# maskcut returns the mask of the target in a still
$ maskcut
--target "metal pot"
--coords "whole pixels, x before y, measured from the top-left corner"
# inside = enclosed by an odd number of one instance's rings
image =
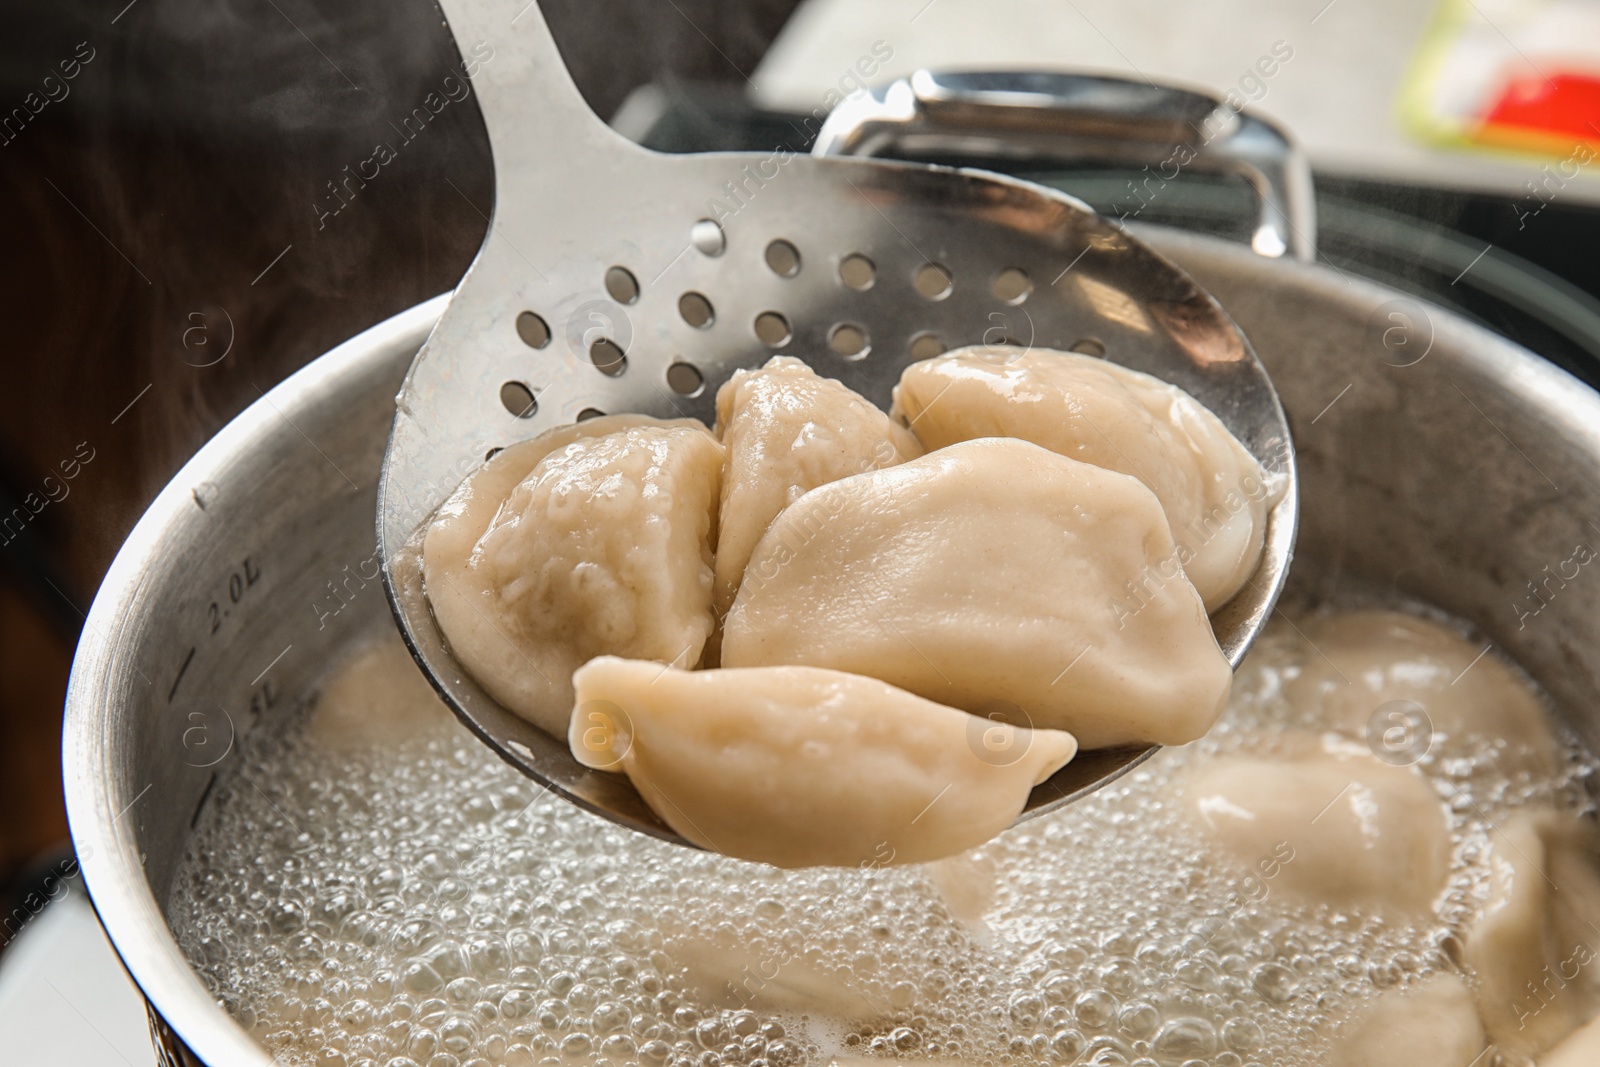
[[[179,950],[162,911],[184,844],[219,776],[234,765],[239,736],[307,701],[319,679],[354,641],[391,622],[374,552],[375,493],[395,389],[445,303],[442,296],[407,311],[336,348],[271,391],[201,449],[154,502],[113,563],[86,622],[68,697],[63,757],[69,815],[87,886],[115,948],[147,998],[163,1062],[268,1066],[272,1060],[215,1002]],[[1296,434],[1304,490],[1299,552],[1290,590],[1318,598],[1356,590],[1421,599],[1466,618],[1542,683],[1588,745],[1600,749],[1600,603],[1584,585],[1600,577],[1559,572],[1578,544],[1600,540],[1600,436],[1600,396],[1528,351],[1442,310],[1330,268],[1264,257],[1223,241],[1145,226],[1138,235],[1190,271],[1237,319],[1274,375]]]

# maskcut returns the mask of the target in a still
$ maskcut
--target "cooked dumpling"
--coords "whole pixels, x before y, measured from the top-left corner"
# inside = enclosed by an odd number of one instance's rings
[[[1178,786],[1185,805],[1225,857],[1225,868],[1256,871],[1263,862],[1271,862],[1268,890],[1289,892],[1306,901],[1397,912],[1409,917],[1428,915],[1443,888],[1450,861],[1450,835],[1444,806],[1417,771],[1384,763],[1360,746],[1294,735],[1268,756],[1230,756],[1191,765]]]
[[[1600,1018],[1596,1018],[1568,1037],[1549,1052],[1539,1058],[1539,1067],[1591,1067],[1600,1062]]]
[[[617,416],[564,427],[499,453],[463,484],[441,509],[427,532],[423,553],[425,586],[430,604],[456,658],[498,702],[559,738],[565,735],[572,704],[571,672],[596,654],[619,654],[687,665],[696,664],[711,629],[713,523],[724,449],[700,423],[684,420],[664,422],[639,416]]]
[[[1472,1067],[1485,1048],[1485,1034],[1474,1007],[1472,993],[1455,974],[1438,973],[1402,991],[1384,993],[1357,1015],[1333,1049],[1333,1067]]]
[[[1014,822],[1033,787],[1069,761],[1078,747],[1070,735],[1057,731],[1032,731],[986,722],[865,677],[805,667],[685,672],[648,662],[601,656],[576,672],[570,743],[575,756],[588,766],[625,771],[653,811],[685,838],[720,853],[783,867],[879,865],[933,860],[981,844]]]
[[[717,427],[727,452],[721,495],[714,603],[720,618],[732,603],[753,548],[777,514],[808,490],[844,477],[897,464],[923,453],[915,437],[872,404],[836,380],[817,376],[805,363],[791,357],[776,356],[758,370],[737,372],[717,391]]]
[[[1466,937],[1466,961],[1476,975],[1478,1009],[1492,1043],[1526,1057],[1536,1057],[1600,1010],[1600,950],[1600,873],[1594,869],[1600,846],[1591,827],[1579,817],[1543,808],[1514,815],[1491,834],[1490,896]]]
[[[983,927],[983,917],[993,903],[998,891],[1000,874],[998,860],[987,850],[965,852],[927,865],[926,872],[948,911],[955,918],[971,926]]]
[[[378,745],[399,743],[449,719],[450,714],[402,642],[391,630],[389,638],[363,651],[343,666],[324,684],[311,712],[310,733],[319,744],[338,751],[358,751]]]
[[[892,413],[903,418],[928,450],[980,437],[1017,437],[1077,460],[1139,478],[1155,492],[1169,521],[1179,560],[1210,611],[1228,602],[1255,570],[1262,550],[1267,512],[1276,492],[1264,482],[1260,466],[1214,415],[1177,386],[1101,359],[1057,351],[972,346],[907,366],[895,391]]]
[[[669,908],[660,913],[665,950],[694,996],[702,1002],[732,1008],[828,1016],[840,1022],[871,1023],[887,1013],[891,998],[881,984],[846,968],[833,967],[805,955],[803,939],[799,945],[765,943],[754,945],[741,938],[720,939],[702,932],[688,932],[677,928],[676,917]]]
[[[1360,737],[1367,733],[1381,744],[1392,729],[1397,761],[1411,761],[1431,745],[1454,758],[1484,753],[1501,774],[1547,776],[1557,767],[1557,749],[1546,710],[1528,686],[1501,660],[1436,622],[1394,611],[1361,611],[1302,619],[1298,633],[1277,635],[1290,641],[1302,636],[1308,642],[1299,672],[1285,681],[1285,697],[1293,707],[1321,707],[1326,724]],[[1418,704],[1426,718],[1407,719],[1416,710],[1391,701]]]
[[[1219,714],[1232,680],[1199,597],[1172,557],[1172,540],[1157,500],[1138,480],[1060,456],[1020,440],[984,439],[957,444],[895,467],[843,479],[806,493],[775,520],[757,547],[724,627],[722,664],[731,667],[801,664],[869,675],[938,702],[1025,725],[1068,730],[1087,748],[1136,743],[1181,744],[1203,735]]]

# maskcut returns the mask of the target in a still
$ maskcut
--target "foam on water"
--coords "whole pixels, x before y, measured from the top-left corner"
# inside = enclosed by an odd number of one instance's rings
[[[1447,900],[1437,921],[1415,925],[1290,901],[1250,869],[1234,869],[1210,852],[1163,785],[1186,760],[1261,745],[1262,732],[1319,727],[1317,708],[1288,708],[1279,689],[1301,654],[1291,642],[1267,640],[1239,675],[1229,713],[1208,739],[1182,750],[1166,750],[1130,776],[1067,810],[1028,823],[967,856],[925,867],[783,872],[684,849],[617,828],[535,788],[447,717],[400,741],[352,750],[321,745],[304,712],[259,731],[204,813],[170,897],[169,920],[203,980],[230,1012],[286,1065],[426,1067],[637,1062],[652,1067],[798,1067],[858,1055],[989,1064],[1304,1065],[1323,1063],[1344,1019],[1378,992],[1458,967],[1461,929],[1482,897],[1488,825],[1507,809],[1537,798],[1578,805],[1579,758],[1555,781],[1511,781],[1495,774],[1485,751],[1425,757],[1419,766],[1449,806],[1455,850]]]

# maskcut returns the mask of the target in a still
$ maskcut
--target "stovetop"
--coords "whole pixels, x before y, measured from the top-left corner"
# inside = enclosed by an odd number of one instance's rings
[[[8,941],[0,964],[0,1024],[5,1062],[20,1064],[52,1064],[61,1067],[145,1067],[155,1062],[143,999],[123,969],[102,930],[79,878],[42,879],[22,895],[12,913],[17,925],[7,924]]]

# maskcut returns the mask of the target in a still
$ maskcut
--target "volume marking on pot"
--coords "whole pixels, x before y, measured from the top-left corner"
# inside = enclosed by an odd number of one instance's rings
[[[197,646],[192,646],[188,652],[174,679],[167,698],[167,703],[171,704],[174,699],[180,683],[193,660],[197,650]]]

